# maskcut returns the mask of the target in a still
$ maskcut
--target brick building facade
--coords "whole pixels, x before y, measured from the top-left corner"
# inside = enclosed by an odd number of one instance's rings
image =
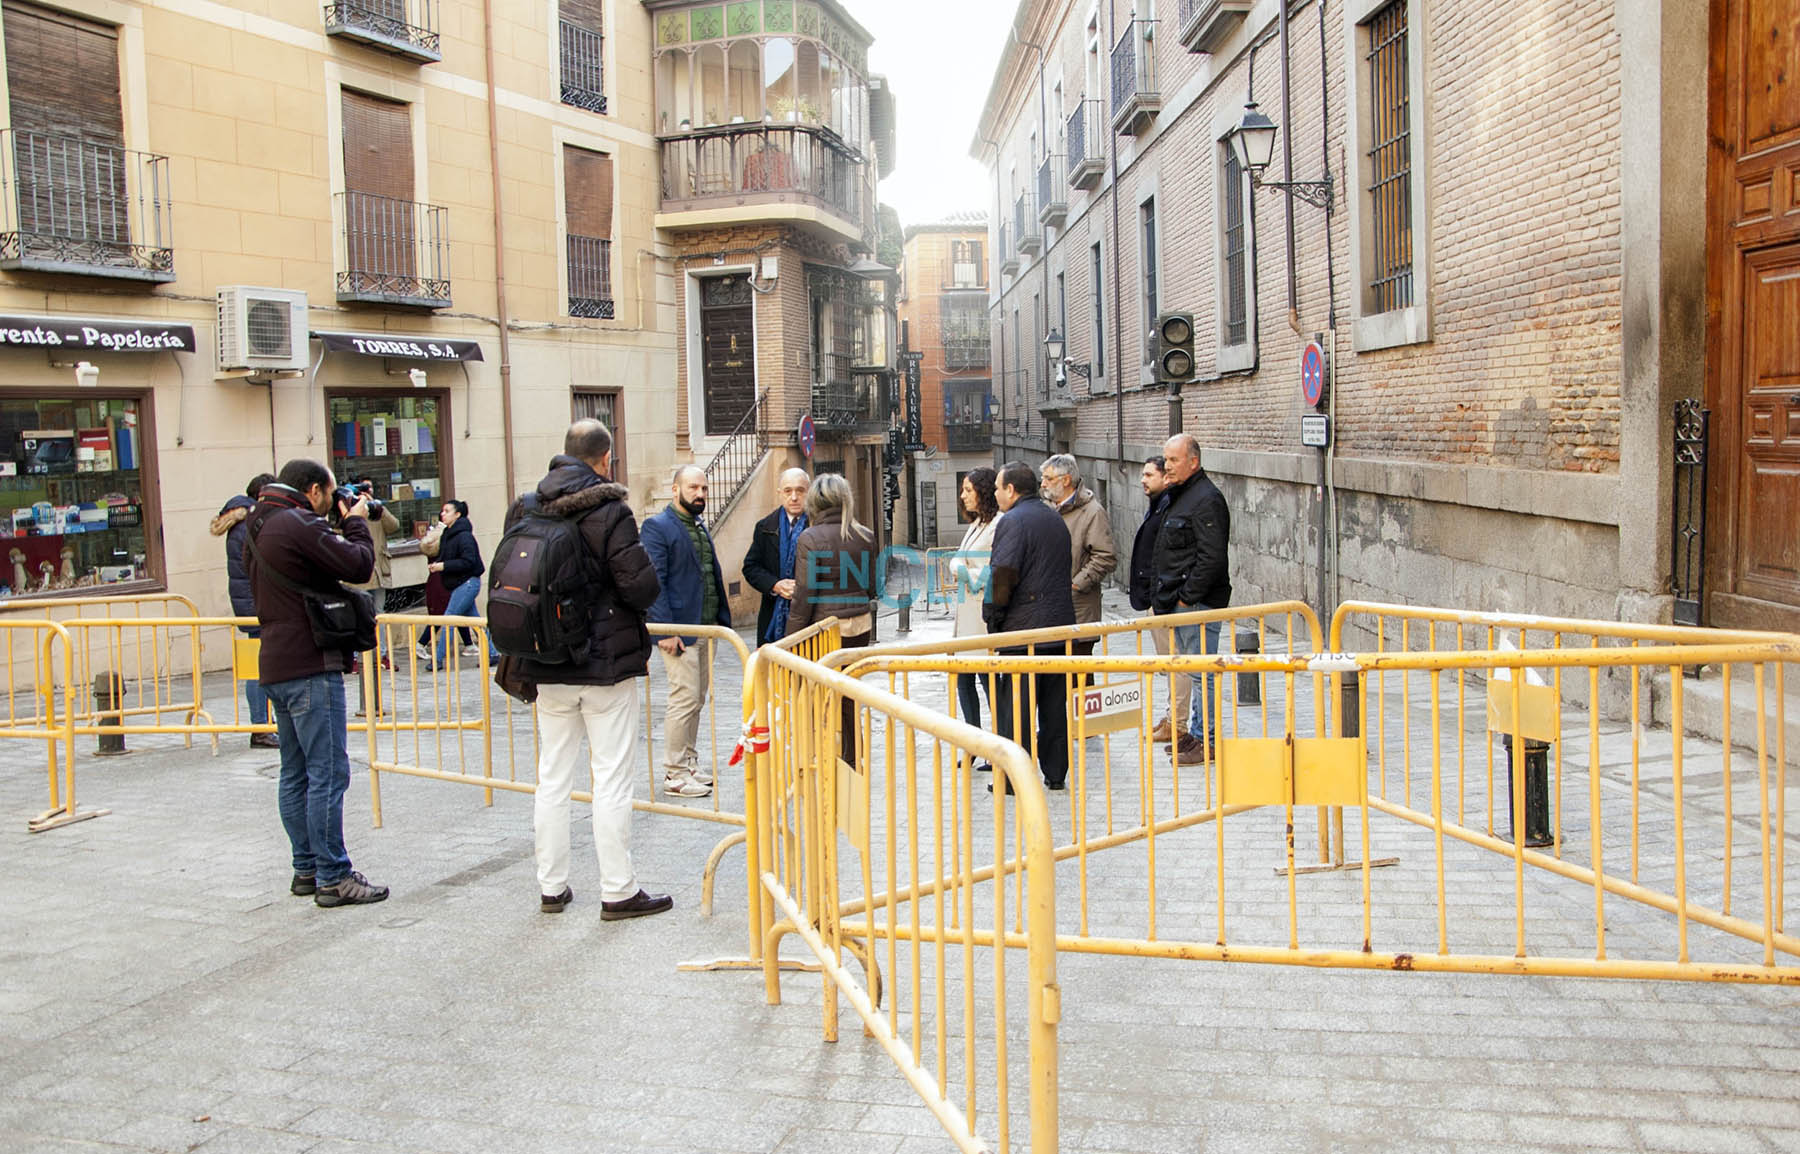
[[[1142,508],[1134,474],[1176,421],[1202,442],[1204,463],[1234,507],[1233,580],[1240,603],[1298,597],[1326,609],[1345,599],[1374,598],[1605,618],[1666,620],[1671,612],[1671,405],[1701,394],[1705,15],[1659,3],[1631,23],[1607,0],[1520,10],[1516,5],[1351,0],[1282,11],[1273,0],[1022,0],[972,148],[992,171],[996,455],[1029,459],[1071,450],[1107,490],[1123,548]],[[1252,100],[1279,130],[1264,181],[1332,182],[1329,208],[1251,181],[1229,145]],[[1192,312],[1198,377],[1173,397],[1150,363],[1155,312]],[[1328,352],[1329,451],[1301,445],[1300,356],[1313,339]],[[1073,368],[1059,384],[1042,346],[1049,329],[1064,333]]]

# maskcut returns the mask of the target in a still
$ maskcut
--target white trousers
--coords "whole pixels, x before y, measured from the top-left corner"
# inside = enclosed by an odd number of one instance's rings
[[[580,759],[580,746],[584,735],[588,743],[593,797],[592,811],[593,837],[600,871],[602,901],[616,901],[634,896],[639,891],[631,859],[632,769],[640,711],[638,686],[634,679],[610,686],[540,684],[536,706],[541,746],[534,814],[536,858],[541,894],[559,895],[567,883],[570,869],[570,797]]]
[[[710,688],[712,640],[700,637],[695,644],[685,646],[679,657],[660,649],[668,682],[668,696],[664,724],[664,762],[666,774],[678,774],[691,771],[698,763],[697,741],[702,713]]]

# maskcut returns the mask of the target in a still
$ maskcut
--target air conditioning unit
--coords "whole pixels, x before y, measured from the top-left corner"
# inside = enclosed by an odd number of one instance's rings
[[[308,366],[308,333],[307,294],[303,291],[246,286],[221,286],[217,291],[218,317],[218,366],[221,372],[236,370],[305,370]]]

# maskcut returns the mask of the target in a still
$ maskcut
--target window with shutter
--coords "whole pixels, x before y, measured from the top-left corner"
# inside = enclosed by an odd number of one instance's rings
[[[416,203],[410,106],[349,89],[341,90],[345,190],[342,194],[345,267],[340,273],[339,298],[427,304],[448,304],[447,241],[440,208]]]
[[[611,319],[616,315],[610,277],[613,183],[612,157],[575,146],[565,146],[563,171],[567,236],[569,314],[575,316]]]
[[[600,0],[559,0],[559,53],[561,102],[597,113],[605,113],[607,109],[603,80],[603,6]]]
[[[9,266],[164,280],[172,279],[172,258],[166,235],[166,205],[159,199],[134,207],[130,186],[134,168],[144,187],[166,188],[166,161],[125,150],[117,32],[113,26],[10,0],[3,5],[7,80],[11,117],[3,148],[10,153],[16,180],[0,257]]]

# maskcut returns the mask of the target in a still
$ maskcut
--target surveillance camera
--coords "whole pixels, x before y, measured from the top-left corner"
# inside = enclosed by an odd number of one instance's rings
[[[427,374],[425,370],[415,368],[408,371],[409,378],[413,386],[417,388],[423,388],[427,386]]]
[[[83,387],[92,387],[97,386],[99,375],[99,369],[97,365],[86,361],[81,361],[75,365],[74,372],[77,385]]]

